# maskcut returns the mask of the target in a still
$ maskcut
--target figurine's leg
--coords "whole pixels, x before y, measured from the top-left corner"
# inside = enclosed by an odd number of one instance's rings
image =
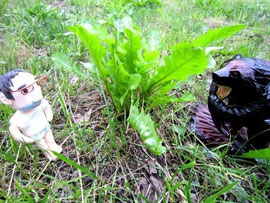
[[[50,150],[49,146],[47,144],[44,139],[40,139],[42,140],[37,141],[37,145],[42,151],[45,156],[50,160],[56,160],[57,158]]]
[[[51,130],[50,130],[45,134],[44,139],[46,142],[50,150],[57,151],[55,152],[61,153],[62,151],[62,147],[55,142],[53,135]]]

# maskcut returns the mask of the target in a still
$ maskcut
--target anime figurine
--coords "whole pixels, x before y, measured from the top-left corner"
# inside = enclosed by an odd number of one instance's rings
[[[0,77],[0,101],[4,104],[8,105],[15,109],[16,111],[9,121],[10,125],[9,130],[13,138],[17,141],[21,143],[35,143],[42,151],[45,156],[50,160],[55,160],[58,158],[50,151],[55,151],[59,153],[62,151],[62,147],[57,144],[54,139],[50,126],[49,122],[53,120],[53,114],[50,106],[47,100],[43,98],[40,86],[41,82],[45,80],[45,77],[41,77],[37,79],[34,75],[24,70],[17,69],[9,72],[1,76]]]

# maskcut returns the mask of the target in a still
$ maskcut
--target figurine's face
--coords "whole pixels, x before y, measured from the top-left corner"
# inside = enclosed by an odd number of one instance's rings
[[[9,88],[11,88],[11,92],[15,100],[11,100],[12,104],[12,107],[17,110],[27,111],[32,109],[39,105],[40,104],[43,97],[42,95],[41,88],[38,84],[36,79],[35,76],[29,73],[25,72],[21,72],[13,78],[12,79],[13,86]]]

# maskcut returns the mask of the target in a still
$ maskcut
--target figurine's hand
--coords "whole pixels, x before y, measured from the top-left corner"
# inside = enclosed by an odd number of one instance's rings
[[[53,120],[53,114],[51,112],[50,114],[48,113],[46,114],[45,112],[46,117],[49,123],[50,122]]]
[[[22,134],[18,128],[14,125],[10,125],[9,130],[13,138],[17,141],[21,143],[31,143],[35,142],[35,140],[26,136]]]
[[[43,100],[43,109],[45,114],[48,121],[51,122],[53,118],[53,113],[50,105],[48,101],[44,99]]]

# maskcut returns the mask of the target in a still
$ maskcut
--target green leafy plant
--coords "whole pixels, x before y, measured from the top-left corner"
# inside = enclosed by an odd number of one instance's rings
[[[3,9],[8,2],[10,0],[1,0],[0,3],[0,11]]]
[[[126,0],[127,2],[131,2],[137,5],[142,7],[145,6],[149,6],[151,7],[158,6],[162,5],[162,1],[160,0]]]
[[[177,82],[185,80],[189,75],[193,74],[202,73],[206,67],[207,61],[205,50],[190,43],[182,43],[172,47],[170,55],[164,56],[164,61],[159,58],[163,58],[158,50],[150,50],[143,46],[139,30],[128,26],[121,31],[118,27],[115,30],[115,35],[120,37],[111,38],[105,31],[96,30],[92,27],[79,25],[79,26],[68,28],[73,32],[82,40],[89,51],[91,58],[97,69],[100,77],[103,81],[106,88],[116,108],[119,113],[125,111],[129,112],[132,100],[131,98],[138,98],[141,103],[151,104],[151,107],[170,102],[179,101],[184,100],[166,95],[174,88]]]
[[[246,158],[250,158],[265,159],[270,160],[270,148],[265,148],[267,149],[254,150],[250,150],[250,151],[245,153],[241,155],[241,157]]]
[[[18,12],[18,14],[22,19],[22,23],[26,25],[23,31],[24,35],[22,35],[24,39],[27,43],[33,43],[36,47],[40,47],[45,44],[52,40],[56,39],[61,40],[61,36],[65,29],[65,25],[61,21],[61,14],[58,13],[57,9],[52,9],[45,4],[41,1],[35,1],[35,3],[29,7],[26,6],[26,2],[22,1],[22,5],[23,5],[27,8],[22,12]]]
[[[215,202],[218,197],[223,194],[227,193],[235,187],[239,182],[240,181],[235,181],[229,185],[227,185],[227,186],[223,188],[219,191],[213,195],[209,197],[206,198],[204,202],[206,203],[210,203]]]
[[[144,110],[140,113],[132,104],[136,102],[139,106],[144,106],[147,111],[158,105],[174,102],[180,102],[193,100],[194,96],[187,92],[180,97],[173,96],[169,94],[179,82],[183,82],[192,74],[196,74],[203,73],[209,63],[215,60],[210,56],[210,51],[219,49],[215,47],[207,47],[209,44],[232,35],[245,27],[241,25],[226,27],[211,31],[195,39],[193,43],[180,43],[173,46],[169,52],[162,53],[158,50],[156,45],[143,43],[139,29],[135,26],[132,27],[130,18],[125,18],[120,21],[115,22],[113,27],[110,30],[110,35],[106,30],[87,24],[75,26],[70,26],[69,30],[79,37],[85,46],[89,50],[90,60],[96,68],[98,77],[102,80],[105,87],[118,113],[130,113],[129,121],[134,128],[138,131],[142,139],[151,152],[156,154],[160,154],[165,151],[161,144],[161,141],[155,132],[152,121],[149,115],[145,115]],[[79,75],[80,70],[69,58],[61,62],[65,57],[61,55],[54,55],[53,59],[58,64],[68,70],[74,72]],[[148,143],[148,139],[145,133],[146,126],[148,128],[147,133],[150,132],[151,142]],[[138,122],[144,120],[145,118],[145,123]]]
[[[92,172],[85,168],[73,161],[63,155],[58,153],[54,151],[52,151],[53,154],[63,161],[74,167],[79,170],[83,172],[90,177],[94,179],[98,179],[98,177]]]
[[[141,138],[144,143],[152,153],[159,155],[166,151],[166,148],[162,146],[162,141],[157,134],[154,127],[154,123],[151,118],[149,114],[147,116],[143,110],[139,112],[138,108],[134,106],[131,106],[130,113],[128,120],[131,125],[138,131],[141,136]]]

